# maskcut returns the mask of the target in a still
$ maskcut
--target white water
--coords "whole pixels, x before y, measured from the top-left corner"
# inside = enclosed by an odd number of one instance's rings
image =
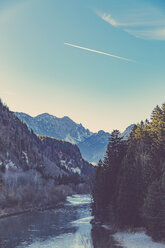
[[[91,203],[91,199],[90,195],[80,195],[76,194],[78,195],[68,196],[67,199],[67,203],[65,204],[76,205],[80,205],[89,204]]]

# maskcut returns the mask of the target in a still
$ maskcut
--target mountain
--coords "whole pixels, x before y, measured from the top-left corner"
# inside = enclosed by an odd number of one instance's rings
[[[61,141],[53,138],[43,137],[36,136],[33,131],[29,130],[26,124],[18,119],[7,107],[3,105],[0,100],[0,151],[1,149],[0,158],[0,168],[2,172],[11,168],[16,169],[14,170],[20,169],[23,171],[34,170],[38,171],[44,176],[58,177],[60,175],[68,175],[77,173],[82,176],[85,176],[91,173],[93,168],[91,165],[82,158],[79,148],[74,144],[65,141]]]
[[[92,133],[89,129],[85,129],[81,124],[76,123],[68,117],[58,118],[56,116],[50,115],[47,113],[42,114],[35,117],[31,117],[31,116],[24,113],[15,112],[15,115],[21,120],[26,123],[28,127],[34,131],[38,135],[43,135],[68,141],[78,146],[84,159],[92,163],[98,163],[99,159],[103,159],[106,151],[107,145],[109,141],[110,133],[106,132],[102,130],[96,133]],[[122,134],[126,140],[134,125],[130,125]]]
[[[50,115],[46,113],[33,117],[24,113],[15,112],[15,115],[21,120],[26,123],[29,128],[33,130],[35,134],[47,136],[55,138],[64,140],[72,143],[77,144],[82,154],[83,158],[90,162],[98,162],[99,159],[104,157],[110,134],[103,131],[102,130],[97,133],[92,133],[89,129],[85,129],[81,124],[76,123],[68,117],[58,118],[55,116]]]
[[[91,135],[91,136],[87,138],[83,141],[78,144],[79,147],[81,151],[83,157],[87,159],[88,161],[93,162],[97,162],[100,160],[98,159],[103,159],[106,151],[109,140],[110,134],[111,133],[105,132],[102,130],[101,130],[97,133],[95,133]]]
[[[16,117],[16,115],[7,108],[0,100],[0,217],[21,213],[38,209],[54,208],[59,203],[65,200],[68,195],[79,192],[84,193],[89,193],[90,189],[89,181],[95,172],[95,168],[82,158],[80,151],[77,145],[64,141],[53,138],[42,136],[37,136],[33,131],[28,128],[26,124]]]
[[[105,155],[108,143],[109,143],[110,133],[101,130],[97,133],[93,133],[90,137],[88,137],[83,141],[78,143],[78,148],[79,146],[82,156],[88,161],[92,163],[93,162],[98,162],[101,158],[103,161],[104,155]],[[129,136],[134,126],[134,124],[129,125],[126,129],[121,135],[124,139],[127,139]]]
[[[41,136],[40,138],[42,142],[41,151],[41,152],[53,162],[55,162],[58,167],[63,171],[68,174],[78,174],[83,177],[87,177],[93,174],[94,170],[93,166],[83,159],[79,149],[77,145],[62,140],[58,140],[54,138],[47,137],[43,137]]]
[[[135,125],[136,124],[132,124],[128,126],[122,134],[123,138],[126,139],[128,138]]]
[[[70,142],[74,144],[78,144],[78,143],[83,141],[87,138],[91,136],[92,134],[89,130],[84,128],[82,124],[78,124],[73,121],[68,117],[66,116],[62,118],[58,118],[54,116],[47,113],[42,114],[35,117],[31,117],[31,116],[24,113],[18,113],[18,112],[14,114],[21,120],[26,123],[29,128],[33,130],[35,134],[39,135],[43,135],[60,139]]]

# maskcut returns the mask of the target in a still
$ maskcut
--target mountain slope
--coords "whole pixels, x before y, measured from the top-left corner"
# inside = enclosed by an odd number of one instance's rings
[[[106,132],[105,132],[101,130],[97,133],[95,133],[88,138],[84,140],[85,141],[79,143],[78,145],[81,151],[83,157],[89,161],[92,162],[96,162],[100,160],[98,159],[103,159],[106,151],[107,146],[109,141],[110,133]]]
[[[0,167],[2,172],[9,168],[20,169],[24,171],[32,169],[41,172],[46,176],[58,177],[60,175],[69,175],[75,173],[77,173],[81,175],[85,175],[93,169],[91,165],[85,161],[83,159],[80,152],[78,146],[62,141],[44,137],[37,137],[33,132],[29,130],[25,123],[21,122],[9,109],[0,102],[0,147],[1,151],[0,156]]]
[[[126,139],[128,138],[135,125],[136,124],[132,124],[128,126],[122,134],[123,138]]]
[[[81,124],[78,124],[73,121],[68,117],[58,118],[54,116],[50,115],[46,113],[39,115],[35,117],[32,117],[26,114],[16,112],[18,113],[15,113],[18,118],[26,123],[28,127],[34,131],[37,135],[43,135],[56,138],[58,139],[62,139],[69,142],[76,144],[82,141],[86,138],[91,136],[92,134],[89,130],[84,128]]]
[[[82,154],[82,156],[90,162],[96,162],[100,159],[104,160],[103,159],[106,152],[107,146],[109,142],[110,134],[111,133],[105,132],[102,130],[101,129],[98,133],[94,133],[83,141],[78,143],[78,145]],[[125,139],[127,139],[129,136],[134,126],[134,124],[129,125],[126,129],[121,135]]]
[[[108,142],[108,139],[110,135],[110,134],[103,131],[99,131],[98,133],[93,133],[83,127],[82,124],[78,124],[73,121],[68,117],[58,118],[54,116],[47,114],[47,113],[39,115],[35,117],[32,117],[24,113],[20,113],[16,112],[15,115],[21,120],[26,123],[28,127],[34,131],[37,135],[43,135],[68,141],[74,144],[77,144],[83,156],[87,161],[92,162],[98,162],[99,158],[103,158]]]
[[[73,121],[68,117],[58,118],[54,116],[47,114],[47,113],[39,115],[35,117],[32,117],[24,113],[18,113],[18,112],[14,114],[20,119],[27,124],[27,126],[31,129],[37,134],[65,140],[70,142],[74,144],[77,144],[82,154],[83,158],[92,163],[92,162],[97,163],[99,159],[103,159],[106,151],[107,145],[109,141],[110,133],[101,130],[97,133],[93,133],[86,129],[80,124],[78,124]],[[130,125],[122,134],[125,140],[129,135],[134,125]]]

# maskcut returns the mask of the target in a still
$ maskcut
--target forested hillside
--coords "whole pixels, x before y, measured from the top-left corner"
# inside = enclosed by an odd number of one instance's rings
[[[96,173],[93,190],[93,213],[96,219],[101,219],[102,221],[111,223],[115,229],[123,229],[139,227],[145,227],[149,235],[155,240],[165,240],[165,103],[161,107],[157,106],[152,112],[150,121],[147,120],[139,124],[135,125],[128,140],[122,139],[118,130],[114,130],[110,138],[105,157],[103,162],[100,160]]]
[[[60,201],[65,199],[66,195],[75,190],[75,186],[85,181],[94,171],[93,166],[86,162],[82,157],[78,147],[68,142],[46,137],[41,137],[37,136],[21,121],[0,101],[0,216],[8,208],[14,208],[18,211],[21,209],[30,208],[55,204]]]

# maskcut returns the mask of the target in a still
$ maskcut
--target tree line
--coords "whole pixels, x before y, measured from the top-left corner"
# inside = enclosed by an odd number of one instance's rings
[[[106,154],[103,161],[99,161],[95,177],[92,194],[93,200],[92,210],[95,217],[109,223],[118,229],[123,229],[141,227],[145,227],[149,235],[155,240],[165,240],[165,103],[161,107],[157,106],[152,112],[150,121],[147,120],[136,125],[134,127],[128,139],[124,140],[118,130],[114,130],[111,134],[107,148]]]

